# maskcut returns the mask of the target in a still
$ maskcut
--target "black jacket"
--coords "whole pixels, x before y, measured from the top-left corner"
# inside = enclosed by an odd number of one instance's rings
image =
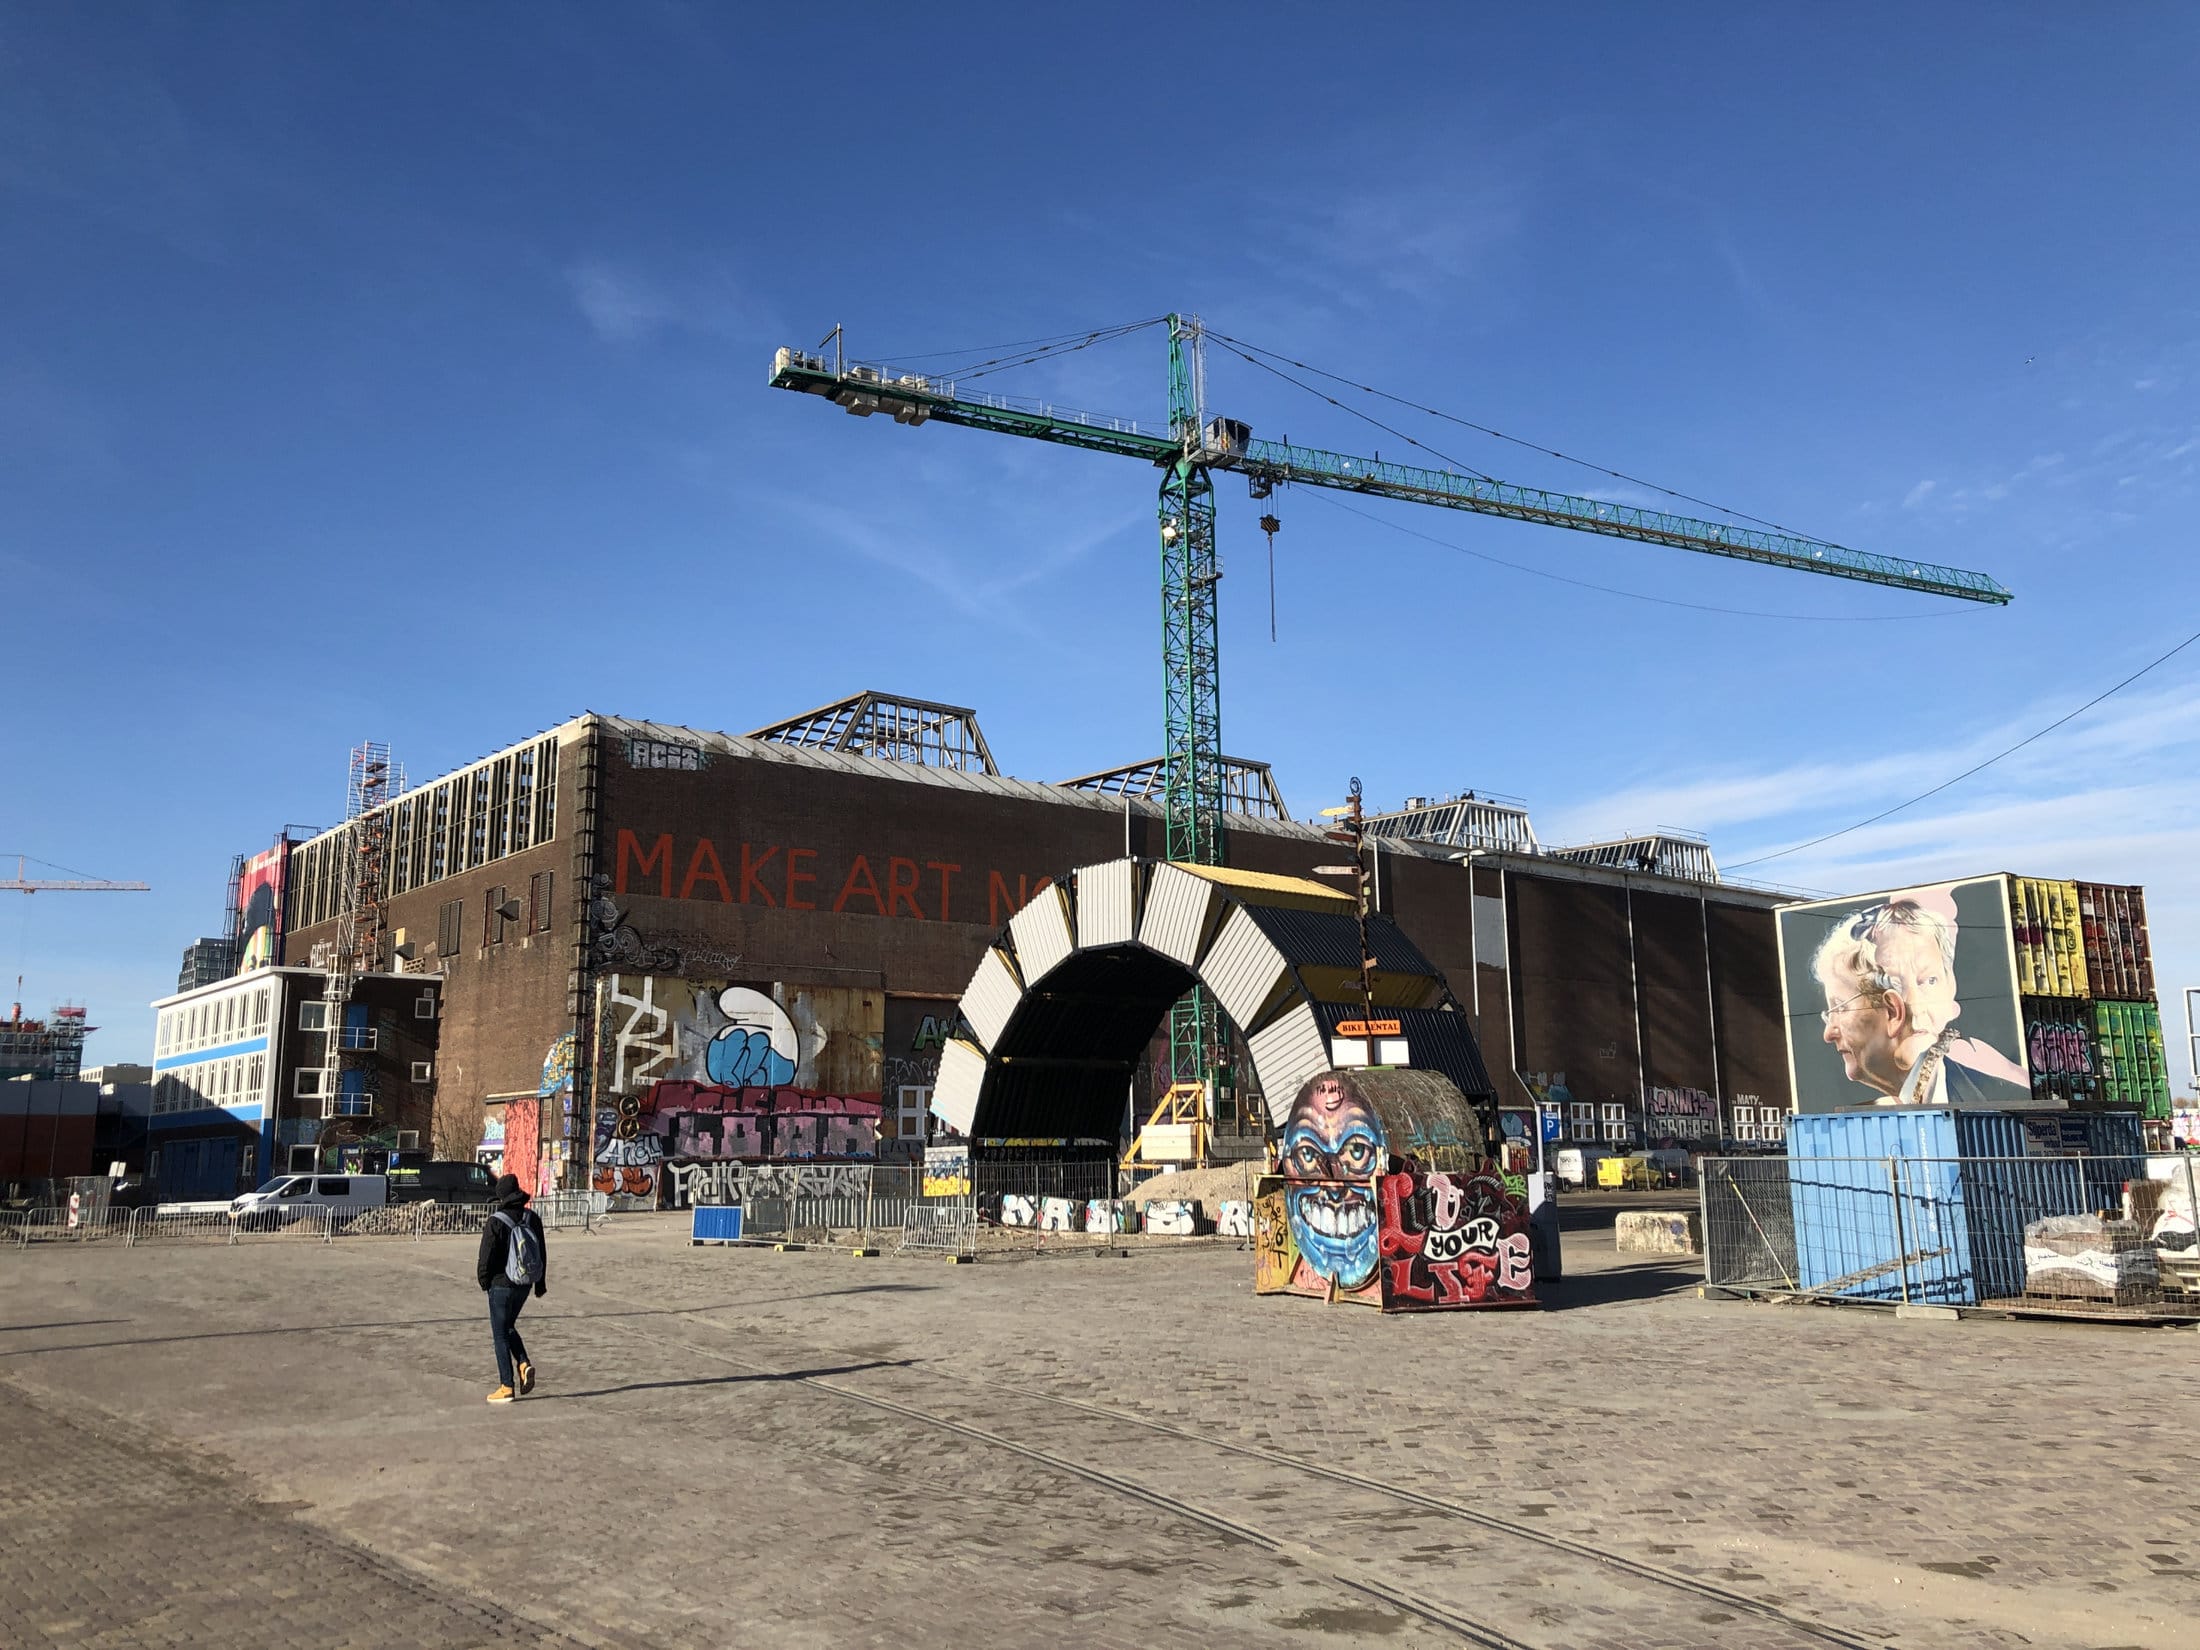
[[[477,1259],[477,1283],[486,1292],[494,1283],[507,1282],[506,1270],[511,1232],[504,1222],[492,1214],[485,1223]],[[537,1294],[544,1292],[547,1280],[547,1247],[540,1217],[526,1206],[528,1201],[525,1193],[509,1193],[499,1201],[496,1209],[532,1229],[543,1258],[543,1275],[534,1287]]]

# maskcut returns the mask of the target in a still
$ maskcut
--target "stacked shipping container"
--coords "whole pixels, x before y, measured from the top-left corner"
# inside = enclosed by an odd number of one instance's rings
[[[2171,1116],[2171,1100],[2159,1007],[2155,1003],[2102,1000],[2092,1005],[2103,1104],[2137,1110],[2150,1121],[2167,1121]]]
[[[2136,1110],[2150,1121],[2168,1121],[2171,1098],[2146,925],[2143,891],[2139,888],[2013,876],[2009,881],[2012,928],[2034,1093],[2073,1106]]]

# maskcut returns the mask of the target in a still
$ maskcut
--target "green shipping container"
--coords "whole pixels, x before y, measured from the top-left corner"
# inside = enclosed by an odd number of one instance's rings
[[[2165,1046],[2159,1010],[2153,1002],[2096,1001],[2092,1006],[2101,1094],[2105,1103],[2137,1109],[2145,1116],[2159,1120],[2170,1116],[2170,1097]]]

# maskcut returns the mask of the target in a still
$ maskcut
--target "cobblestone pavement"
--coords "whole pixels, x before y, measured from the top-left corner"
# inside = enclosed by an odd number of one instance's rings
[[[1609,1237],[1572,1234],[1560,1311],[1395,1317],[1250,1294],[1250,1256],[1223,1245],[979,1264],[689,1248],[677,1222],[639,1217],[598,1235],[553,1234],[552,1293],[521,1320],[545,1376],[534,1398],[499,1409],[470,1240],[355,1239],[330,1246],[0,1250],[0,1644],[889,1646],[1200,1645],[1943,1647],[2200,1645],[2191,1526],[2200,1460],[2176,1397],[2200,1347],[2190,1332],[2006,1322],[1915,1322],[1853,1311],[1698,1301],[1685,1268],[1612,1255]]]

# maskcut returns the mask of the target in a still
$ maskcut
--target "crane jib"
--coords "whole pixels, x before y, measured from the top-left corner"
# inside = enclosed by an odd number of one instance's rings
[[[771,386],[824,396],[861,417],[881,412],[906,425],[936,421],[1101,451],[1165,466],[1187,456],[1206,468],[1241,473],[1266,484],[1295,483],[1428,504],[1988,604],[2007,604],[2012,593],[1987,574],[1858,550],[1797,535],[1741,527],[1465,475],[1247,438],[1243,426],[1216,419],[1196,442],[1141,421],[1106,418],[1037,401],[958,392],[954,384],[858,363],[839,364],[784,348],[774,359]]]

